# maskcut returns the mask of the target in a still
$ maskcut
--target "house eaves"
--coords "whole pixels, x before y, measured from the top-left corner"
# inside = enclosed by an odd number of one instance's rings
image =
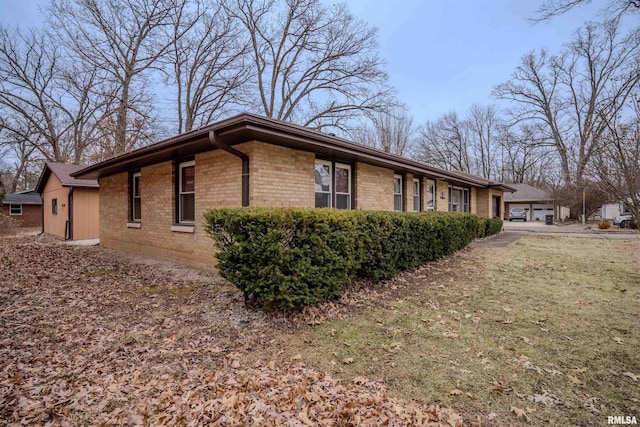
[[[218,140],[229,146],[251,141],[258,141],[304,151],[310,152],[344,161],[361,162],[376,166],[388,168],[400,173],[407,173],[482,188],[492,187],[493,183],[478,177],[452,173],[412,160],[304,127],[246,113],[219,122],[106,160],[71,174],[74,178],[95,179],[206,151],[213,149],[208,140],[208,133],[213,130]]]

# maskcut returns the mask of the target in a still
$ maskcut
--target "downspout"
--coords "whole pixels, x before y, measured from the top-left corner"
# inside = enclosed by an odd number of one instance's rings
[[[65,240],[69,240],[73,240],[73,223],[74,219],[73,212],[73,192],[74,188],[72,187],[71,186],[68,196],[67,202],[68,218],[69,230],[68,239],[67,238],[67,236],[65,236]]]
[[[245,207],[249,206],[249,158],[246,154],[227,145],[217,140],[216,136],[213,130],[209,132],[209,142],[215,147],[223,150],[235,156],[239,157],[242,161],[242,206]]]
[[[42,193],[40,194],[41,202],[41,207],[42,205],[41,212],[41,217],[42,221],[41,226],[41,230],[40,235],[43,235],[45,231],[44,230],[44,218],[45,216],[44,211],[45,207],[44,198],[44,194]]]

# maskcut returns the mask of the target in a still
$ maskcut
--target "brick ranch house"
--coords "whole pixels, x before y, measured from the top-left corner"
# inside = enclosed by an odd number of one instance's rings
[[[203,269],[212,269],[215,263],[212,239],[205,233],[203,214],[208,208],[249,206],[260,207],[330,207],[334,208],[397,211],[461,211],[474,213],[482,217],[502,217],[505,191],[514,191],[511,187],[470,175],[437,169],[424,164],[303,127],[245,113],[104,161],[72,174],[75,178],[100,180],[100,232],[101,244],[108,247],[168,260]]]
[[[42,224],[42,200],[39,194],[32,190],[18,192],[11,194],[6,194],[2,200],[2,212],[15,220],[20,227],[40,227]]]

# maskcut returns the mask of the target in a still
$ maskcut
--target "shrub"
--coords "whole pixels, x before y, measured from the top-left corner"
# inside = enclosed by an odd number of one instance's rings
[[[219,250],[216,255],[220,274],[241,289],[247,302],[253,302],[268,307],[286,309],[300,308],[327,298],[339,296],[345,287],[359,277],[375,282],[392,278],[399,272],[439,258],[462,248],[475,238],[499,232],[503,221],[480,219],[472,214],[427,212],[409,213],[282,208],[210,209],[206,214],[207,230]]]
[[[599,229],[608,229],[611,227],[611,223],[605,219],[598,224]]]

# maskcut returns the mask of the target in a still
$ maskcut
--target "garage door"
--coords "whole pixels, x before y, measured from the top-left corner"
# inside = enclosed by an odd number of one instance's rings
[[[524,208],[527,213],[527,221],[530,221],[531,219],[530,205],[528,204],[522,204],[510,203],[509,205],[509,209],[512,208]],[[508,215],[508,210],[507,213]]]
[[[543,204],[533,204],[533,221],[545,221],[546,215],[554,215],[554,209],[553,205]]]

